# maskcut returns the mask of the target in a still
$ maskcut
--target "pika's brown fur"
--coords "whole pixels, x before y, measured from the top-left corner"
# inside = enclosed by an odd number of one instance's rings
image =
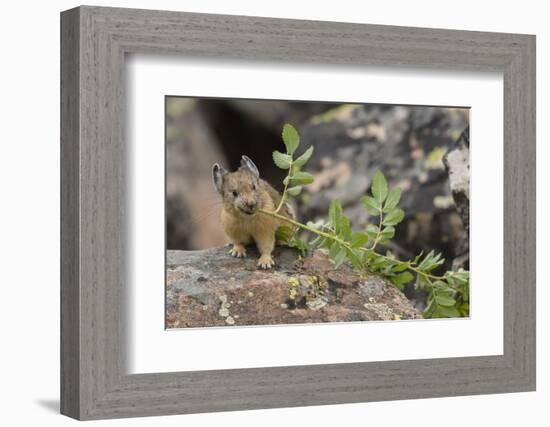
[[[278,227],[284,224],[284,221],[258,212],[259,209],[274,211],[281,201],[281,195],[268,183],[260,178],[258,170],[254,163],[246,156],[242,156],[240,168],[234,172],[228,172],[218,164],[213,165],[213,178],[216,189],[222,197],[223,204],[221,219],[224,230],[233,245],[230,254],[236,257],[242,257],[246,256],[245,246],[254,242],[261,255],[257,264],[260,268],[269,269],[275,264],[271,256],[275,243],[275,233]],[[293,215],[289,206],[284,206],[279,213],[292,219]]]

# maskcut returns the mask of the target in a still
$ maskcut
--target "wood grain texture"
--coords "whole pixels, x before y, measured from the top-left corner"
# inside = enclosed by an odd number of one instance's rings
[[[62,13],[61,175],[62,281],[61,397],[62,413],[78,419],[93,419],[327,404],[535,390],[535,36],[231,16],[90,7],[82,7]],[[375,65],[462,70],[502,71],[504,78],[504,171],[504,355],[498,356],[208,371],[128,375],[125,366],[126,349],[125,296],[132,273],[125,254],[131,242],[125,218],[127,207],[127,145],[124,136],[125,110],[124,56],[129,53],[171,54],[192,57],[232,58],[352,67]]]
[[[79,375],[80,371],[79,342],[80,307],[78,302],[80,298],[79,279],[79,175],[79,108],[80,84],[78,76],[80,66],[79,59],[79,14],[77,9],[66,13],[61,21],[61,96],[62,100],[60,113],[61,123],[60,135],[61,139],[60,162],[63,167],[61,178],[61,205],[60,210],[61,246],[61,335],[60,339],[61,371],[61,412],[76,418],[80,412],[80,388]]]

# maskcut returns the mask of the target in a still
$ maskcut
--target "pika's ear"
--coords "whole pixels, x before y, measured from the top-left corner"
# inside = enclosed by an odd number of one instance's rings
[[[241,158],[241,168],[244,169],[248,170],[258,177],[259,177],[259,173],[258,169],[251,159],[248,156],[244,155]]]
[[[213,179],[214,185],[217,191],[221,194],[222,194],[222,188],[224,176],[227,174],[227,171],[221,166],[217,163],[213,165],[212,172]]]

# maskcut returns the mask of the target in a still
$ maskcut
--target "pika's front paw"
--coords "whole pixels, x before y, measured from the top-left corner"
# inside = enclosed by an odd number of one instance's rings
[[[268,269],[274,266],[275,264],[271,256],[272,255],[263,254],[259,259],[257,263],[257,266],[263,269]]]
[[[235,244],[229,252],[229,254],[233,256],[238,258],[242,258],[246,256],[246,250],[244,246]]]

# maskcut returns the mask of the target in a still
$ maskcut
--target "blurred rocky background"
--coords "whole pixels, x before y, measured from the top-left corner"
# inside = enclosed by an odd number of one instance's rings
[[[333,103],[168,97],[166,103],[166,179],[167,249],[201,249],[223,245],[227,242],[219,222],[220,200],[211,182],[211,165],[217,161],[232,171],[238,167],[241,155],[246,154],[256,163],[262,176],[276,188],[281,189],[284,172],[274,166],[271,155],[274,149],[284,150],[280,134],[284,123],[292,123],[300,131],[302,152],[313,144],[316,150],[306,169],[315,175],[315,180],[296,200],[298,217],[303,222],[326,216],[331,199],[337,199],[341,201],[354,229],[363,229],[369,220],[369,215],[359,201],[370,185],[370,179],[378,168],[385,174],[391,187],[398,186],[403,190],[400,205],[407,217],[397,228],[395,237],[389,249],[401,258],[411,258],[422,251],[441,251],[447,262],[441,269],[468,267],[469,159],[469,109],[369,104],[337,104]]]

